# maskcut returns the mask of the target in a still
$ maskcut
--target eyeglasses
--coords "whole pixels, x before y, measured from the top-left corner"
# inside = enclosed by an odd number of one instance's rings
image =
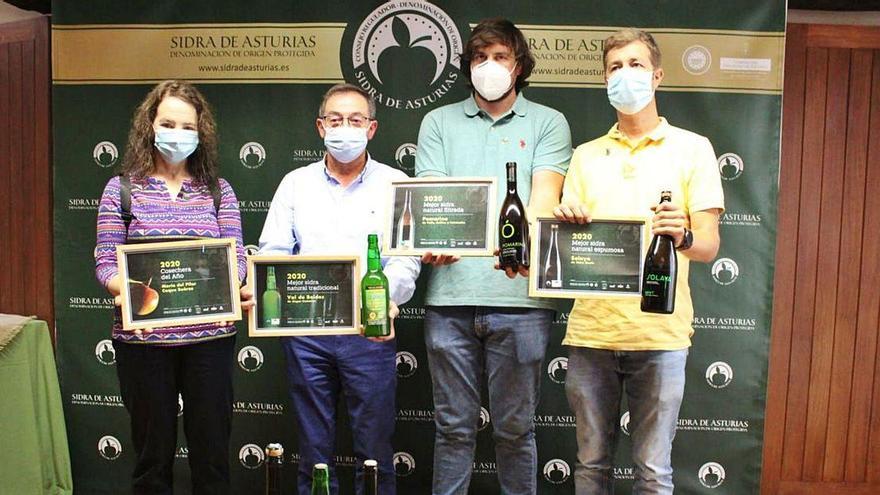
[[[333,128],[341,127],[346,121],[350,127],[361,128],[368,126],[372,119],[363,115],[358,113],[350,115],[346,117],[340,114],[335,113],[331,113],[323,116],[319,116],[323,121],[326,126]]]

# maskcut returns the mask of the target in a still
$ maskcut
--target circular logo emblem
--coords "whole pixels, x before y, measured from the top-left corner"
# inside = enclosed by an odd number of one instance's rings
[[[245,346],[238,352],[237,361],[242,369],[248,372],[254,372],[260,369],[264,361],[264,357],[260,349],[254,346]]]
[[[348,80],[374,95],[378,105],[401,110],[423,109],[434,105],[454,88],[461,76],[456,55],[463,52],[462,40],[457,27],[451,18],[437,5],[421,0],[403,2],[393,1],[382,4],[367,15],[356,31],[347,32],[342,46],[351,46],[350,58],[342,54],[342,63]],[[406,77],[398,77],[402,70],[406,73]]]
[[[245,252],[246,255],[251,256],[255,255],[259,253],[259,247],[260,246],[251,244],[249,245],[245,245],[243,248]]]
[[[116,460],[122,454],[122,446],[118,439],[113,436],[108,435],[101,437],[97,444],[98,451],[101,456],[102,457],[107,460]]]
[[[621,417],[620,422],[620,429],[624,434],[629,435],[630,412],[626,410]]]
[[[110,366],[115,364],[115,351],[111,339],[105,339],[98,342],[95,348],[95,355],[98,361],[102,364]]]
[[[178,394],[178,411],[177,413],[178,417],[183,416],[184,404],[181,394]]]
[[[239,154],[240,161],[245,168],[256,169],[263,165],[266,158],[266,152],[264,147],[258,142],[247,142],[241,148]]]
[[[482,431],[484,429],[490,424],[491,420],[490,413],[485,407],[480,407],[480,414],[478,427],[478,431]]]
[[[393,457],[393,464],[396,475],[400,477],[405,477],[410,475],[414,472],[416,464],[412,455],[406,452],[396,452]]]
[[[241,448],[238,456],[242,466],[248,469],[256,469],[260,467],[264,460],[264,452],[260,446],[251,443],[243,446]]]
[[[117,147],[111,141],[101,141],[93,148],[93,158],[96,164],[104,168],[109,168],[116,164],[119,156]]]
[[[691,74],[696,75],[701,75],[707,72],[711,66],[711,54],[708,49],[700,45],[694,45],[684,50],[682,57],[682,63],[685,70]]]
[[[398,147],[395,153],[395,158],[398,168],[407,173],[410,174],[414,173],[415,163],[415,156],[417,149],[416,145],[412,143],[404,143]]]
[[[736,281],[739,275],[739,268],[736,262],[729,258],[720,258],[713,263],[711,271],[714,281],[721,285],[729,285]]]
[[[724,153],[718,159],[719,171],[722,179],[730,181],[734,180],[740,177],[744,170],[744,163],[741,157],[734,153]]]
[[[509,220],[505,220],[505,224],[501,228],[501,234],[503,238],[507,239],[513,236],[515,232],[515,229],[513,225],[509,223]]]
[[[571,473],[571,469],[569,465],[566,461],[559,459],[552,459],[545,464],[543,471],[544,476],[547,481],[553,484],[561,484],[567,481],[570,477]]]
[[[732,367],[728,363],[720,361],[710,364],[706,371],[705,376],[708,384],[714,388],[726,388],[731,382],[734,375]]]
[[[403,378],[407,378],[413,376],[418,367],[418,361],[414,355],[405,351],[397,352],[395,361],[396,363],[396,369],[398,377]]]
[[[547,368],[547,373],[552,381],[558,384],[564,384],[566,379],[568,362],[567,357],[557,357],[549,362]]]
[[[701,466],[698,472],[698,477],[702,485],[708,488],[715,488],[721,485],[724,481],[726,476],[724,468],[719,463],[713,462],[708,462]]]

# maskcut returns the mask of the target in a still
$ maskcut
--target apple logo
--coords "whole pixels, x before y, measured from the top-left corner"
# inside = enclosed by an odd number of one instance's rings
[[[98,160],[101,165],[106,166],[112,165],[114,158],[113,154],[110,153],[106,145],[101,145],[101,152],[99,155]]]
[[[248,151],[245,157],[245,162],[250,168],[254,168],[258,166],[261,159],[260,155],[257,154],[252,146],[248,146]]]
[[[378,27],[367,48],[367,60],[371,70],[377,79],[383,86],[383,93],[401,96],[417,96],[424,88],[438,79],[446,66],[450,56],[442,32],[432,21],[420,16],[405,13],[388,18]]]

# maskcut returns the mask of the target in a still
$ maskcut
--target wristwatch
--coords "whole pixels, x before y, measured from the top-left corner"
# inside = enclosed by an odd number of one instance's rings
[[[693,244],[693,234],[691,230],[687,228],[684,229],[684,234],[681,241],[680,245],[676,247],[676,250],[683,251],[689,249]]]

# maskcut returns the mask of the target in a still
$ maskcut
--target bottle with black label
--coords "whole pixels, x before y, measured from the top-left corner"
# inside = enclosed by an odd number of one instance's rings
[[[516,162],[509,162],[506,164],[507,170],[507,195],[502,205],[499,220],[498,232],[499,250],[499,264],[502,269],[507,268],[517,271],[520,266],[529,268],[529,227],[525,209],[517,193]]]
[[[644,260],[641,308],[643,312],[670,314],[674,312],[677,271],[677,255],[673,238],[667,235],[654,235]],[[662,191],[660,203],[671,202],[671,191]]]
[[[270,443],[266,448],[266,459],[265,463],[266,469],[266,495],[282,495],[283,447],[278,443]]]
[[[550,244],[547,252],[544,269],[544,286],[547,288],[562,288],[562,282],[561,264],[558,245],[558,231],[559,227],[556,223],[551,225]]]

